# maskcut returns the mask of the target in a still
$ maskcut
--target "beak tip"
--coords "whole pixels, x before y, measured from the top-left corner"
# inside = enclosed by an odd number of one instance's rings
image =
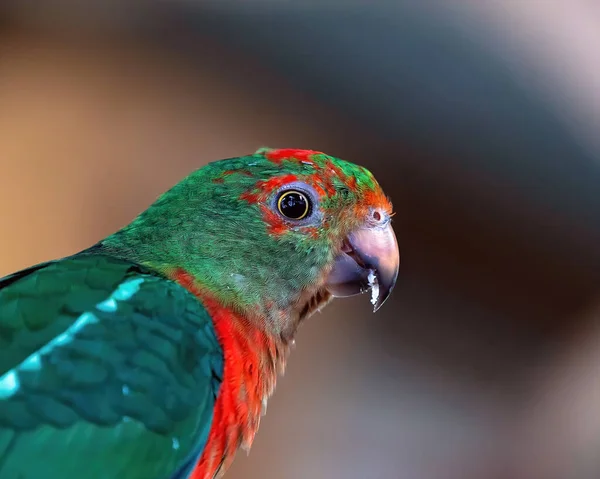
[[[373,313],[377,312],[383,305],[391,295],[391,293],[394,288],[395,284],[393,284],[390,288],[383,292],[379,294],[379,296],[376,301],[373,302],[374,306]]]
[[[397,279],[399,267],[399,251],[395,235],[389,223],[384,228],[364,228],[356,231],[348,236],[348,242],[352,249],[353,255],[343,253],[339,255],[329,276],[327,285],[331,293],[338,297],[349,296],[370,291],[373,308],[373,312],[377,312],[391,294]]]
[[[398,267],[396,267],[391,276],[385,276],[381,277],[381,273],[377,270],[371,272],[369,276],[369,282],[371,294],[371,302],[373,305],[373,313],[377,312],[387,300],[391,294],[395,286],[398,273]]]

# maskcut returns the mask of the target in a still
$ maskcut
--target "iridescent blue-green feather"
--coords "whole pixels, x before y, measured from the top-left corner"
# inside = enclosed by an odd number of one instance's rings
[[[214,403],[222,377],[223,357],[210,318],[199,301],[179,285],[131,263],[98,254],[84,254],[33,267],[0,280],[0,478],[23,479],[55,478],[66,479],[160,478],[183,477],[202,451],[210,428]]]

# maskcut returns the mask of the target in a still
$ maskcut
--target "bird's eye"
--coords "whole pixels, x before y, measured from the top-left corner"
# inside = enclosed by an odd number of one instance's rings
[[[300,220],[304,218],[309,214],[311,207],[310,201],[306,195],[301,192],[294,190],[283,191],[277,202],[277,207],[280,213],[286,218],[296,220]]]

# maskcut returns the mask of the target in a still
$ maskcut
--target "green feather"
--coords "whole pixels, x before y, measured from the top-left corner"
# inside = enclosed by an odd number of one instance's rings
[[[84,254],[32,268],[0,280],[0,338],[2,349],[0,364],[0,478],[36,479],[41,477],[106,479],[118,477],[147,479],[168,477],[195,460],[206,442],[223,367],[222,352],[215,336],[210,318],[197,299],[178,285],[130,263],[100,255]]]

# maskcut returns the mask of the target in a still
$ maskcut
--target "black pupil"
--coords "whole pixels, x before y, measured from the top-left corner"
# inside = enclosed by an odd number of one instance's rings
[[[281,200],[280,207],[281,213],[285,216],[292,219],[298,219],[304,217],[307,211],[307,201],[304,195],[296,192],[287,193]]]

